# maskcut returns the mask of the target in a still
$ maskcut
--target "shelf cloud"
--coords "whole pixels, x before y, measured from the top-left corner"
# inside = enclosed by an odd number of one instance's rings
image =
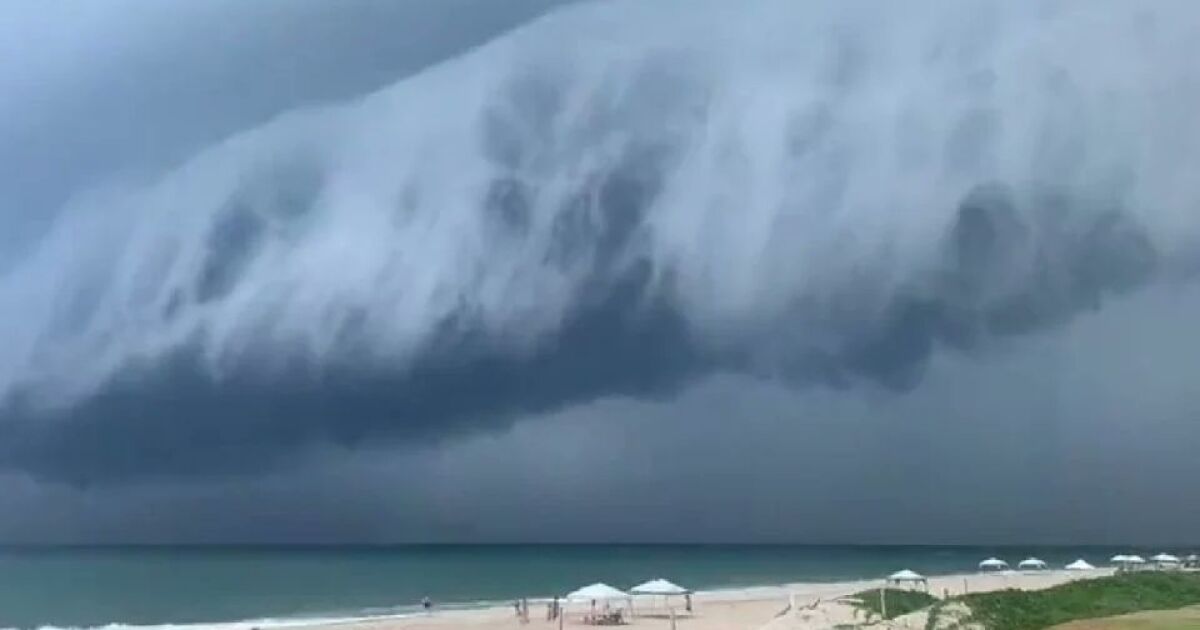
[[[326,94],[199,146],[145,174],[81,187],[0,270],[0,469],[73,485],[271,473],[320,448],[442,444],[610,398],[668,401],[717,377],[769,382],[789,390],[902,397],[919,386],[938,356],[986,365],[1017,339],[1066,331],[1081,317],[1167,287],[1193,284],[1200,240],[1200,182],[1193,176],[1200,142],[1197,10],[1190,3],[971,2],[953,8],[857,1],[822,5],[766,0],[758,2],[603,2],[565,6],[411,74],[353,95]],[[218,47],[203,52],[224,65],[237,62]],[[26,222],[20,212],[6,211],[0,222]]]

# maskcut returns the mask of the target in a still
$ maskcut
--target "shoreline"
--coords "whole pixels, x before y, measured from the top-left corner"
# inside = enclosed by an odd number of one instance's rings
[[[883,586],[883,578],[811,581],[703,589],[693,592],[694,616],[679,615],[677,627],[698,630],[775,630],[828,628],[839,623],[861,622],[850,605],[838,600],[855,593]],[[370,613],[304,617],[263,617],[230,621],[144,625],[113,623],[83,629],[88,630],[443,630],[449,628],[463,628],[476,630],[526,630],[532,628],[555,629],[560,625],[545,618],[546,606],[554,597],[528,597],[530,622],[519,624],[510,601],[449,602],[435,607],[432,613],[398,606],[392,611],[380,610],[378,615]],[[1032,590],[1047,588],[1070,581],[1103,577],[1115,573],[1110,567],[1086,571],[1049,570],[1038,572],[927,574],[929,593],[939,598],[963,594],[964,588],[972,592],[987,592],[1009,588]],[[667,609],[656,607],[657,616],[635,616],[623,627],[644,628],[671,628]],[[584,610],[581,606],[568,607],[568,619],[563,628],[584,627],[577,618]],[[646,610],[647,598],[634,599],[634,611]],[[40,630],[60,630],[55,625],[39,626]]]
[[[679,627],[700,630],[770,629],[774,630],[824,628],[841,623],[861,622],[853,607],[841,600],[852,594],[883,586],[883,578],[823,582],[797,582],[780,584],[698,590],[693,595],[695,614],[691,616],[680,614],[676,621]],[[509,605],[437,609],[430,613],[417,612],[388,616],[292,623],[287,626],[298,630],[418,630],[457,628],[484,630],[502,630],[536,628],[559,628],[559,622],[545,619],[544,606],[554,598],[528,598],[531,619],[526,623],[520,623]],[[965,592],[988,592],[1007,589],[1039,590],[1072,581],[1105,577],[1115,573],[1110,567],[1085,571],[1048,570],[1039,572],[981,573],[956,573],[928,576],[928,592],[938,598],[960,595]],[[671,628],[667,610],[659,608],[655,616],[634,616],[624,627]],[[576,618],[582,608],[567,608],[569,620],[563,627],[585,627]],[[905,627],[902,621],[894,621],[890,627]],[[453,606],[470,606],[466,604],[449,604]],[[923,627],[923,622],[912,627]]]
[[[0,555],[6,573],[28,577],[6,583],[0,598],[9,604],[0,616],[0,629],[47,630],[285,630],[318,626],[395,625],[426,617],[418,604],[426,594],[434,600],[436,616],[458,619],[501,611],[500,619],[513,615],[512,600],[530,597],[530,616],[544,618],[547,598],[598,580],[623,589],[652,577],[665,577],[701,592],[698,599],[716,602],[755,600],[784,601],[790,591],[802,599],[809,594],[864,585],[905,566],[937,579],[964,575],[975,584],[978,559],[997,554],[1010,560],[1038,555],[1060,569],[1077,557],[1099,563],[1115,553],[1139,552],[1147,556],[1162,549],[1091,547],[1040,548],[1017,546],[1002,552],[994,548],[874,547],[869,549],[804,545],[596,545],[464,545],[452,549],[430,546],[376,551],[364,548],[288,549],[249,547],[66,551],[20,550]],[[71,577],[82,571],[103,579],[76,583]],[[1194,549],[1166,549],[1184,555]]]

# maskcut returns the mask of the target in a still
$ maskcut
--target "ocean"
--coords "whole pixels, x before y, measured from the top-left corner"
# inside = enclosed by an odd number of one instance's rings
[[[878,577],[905,567],[930,575],[974,571],[979,560],[994,554],[1013,563],[1033,554],[1058,567],[1081,556],[1096,564],[1130,548],[1084,547],[775,546],[719,545],[438,545],[434,546],[317,546],[53,547],[0,549],[0,628],[211,625],[278,626],[314,619],[339,619],[414,613],[422,597],[430,597],[439,608],[468,608],[525,597],[553,596],[599,580],[621,588],[662,576],[697,590],[731,588],[792,582],[845,580]]]

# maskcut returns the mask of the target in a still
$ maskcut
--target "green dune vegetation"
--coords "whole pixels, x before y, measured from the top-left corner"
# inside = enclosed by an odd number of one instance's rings
[[[1067,625],[1072,630],[1095,629],[1114,630],[1128,628],[1167,629],[1197,626],[1192,612],[1179,609],[1200,604],[1200,574],[1179,572],[1139,572],[1103,578],[1073,582],[1048,589],[1036,591],[1011,590],[972,594],[937,603],[930,610],[926,626],[928,630],[949,630],[954,628],[992,630],[1040,630],[1083,620],[1097,620],[1146,611],[1177,611],[1143,616],[1137,619],[1107,619],[1091,623],[1108,625]],[[1130,625],[1148,620],[1162,625]]]
[[[930,607],[938,601],[935,597],[925,592],[919,591],[896,589],[888,589],[883,593],[878,589],[870,589],[854,594],[848,598],[859,611],[863,612],[866,619],[891,619]],[[886,615],[884,609],[886,603]]]

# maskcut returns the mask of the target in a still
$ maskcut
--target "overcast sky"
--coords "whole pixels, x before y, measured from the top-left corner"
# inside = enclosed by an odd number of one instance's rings
[[[1200,11],[1188,2],[924,2],[897,11],[887,2],[458,0],[16,2],[0,5],[0,542],[770,541],[875,543],[1180,542],[1195,538],[1200,516],[1191,482],[1200,474],[1199,335],[1200,167]]]

